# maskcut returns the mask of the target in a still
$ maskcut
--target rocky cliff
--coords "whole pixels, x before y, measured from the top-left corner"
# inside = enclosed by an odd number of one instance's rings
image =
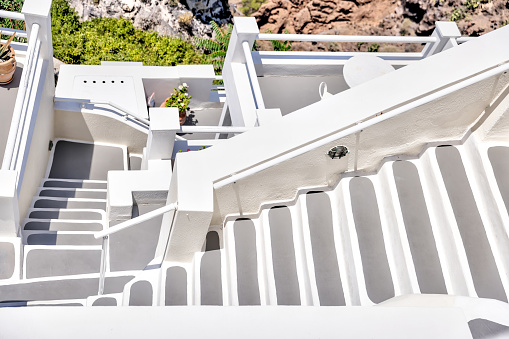
[[[192,36],[209,37],[212,32],[209,22],[213,20],[220,24],[224,24],[231,21],[231,15],[227,0],[181,0],[181,3],[177,0],[69,0],[70,5],[77,11],[79,16],[84,20],[100,17],[105,18],[114,18],[123,17],[131,20],[136,28],[156,31],[163,35],[176,36],[183,38],[188,38]]]
[[[477,36],[509,23],[509,0],[354,0],[270,0],[252,15],[257,19],[261,33],[269,30],[274,33],[281,33],[286,30],[291,33],[316,34],[397,35],[428,35],[433,31],[435,21],[456,21],[463,35]],[[314,49],[342,50],[351,49],[351,45],[340,46],[332,44],[315,44]],[[294,44],[295,49],[300,49],[302,44]],[[386,50],[391,48],[385,45]]]

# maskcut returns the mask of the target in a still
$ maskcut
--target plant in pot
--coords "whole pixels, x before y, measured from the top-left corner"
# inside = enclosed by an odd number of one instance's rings
[[[13,80],[13,76],[16,69],[15,51],[10,45],[10,44],[14,38],[15,32],[7,42],[0,44],[0,85],[8,84]],[[1,37],[1,31],[0,34]]]
[[[181,126],[185,123],[187,116],[187,112],[190,108],[189,106],[191,97],[188,93],[188,85],[185,83],[175,88],[172,94],[162,103],[160,107],[177,107],[179,110],[179,120]]]

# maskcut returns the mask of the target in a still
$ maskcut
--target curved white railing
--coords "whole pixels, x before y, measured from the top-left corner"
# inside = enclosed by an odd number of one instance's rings
[[[29,101],[33,85],[36,70],[37,60],[39,56],[41,48],[41,43],[38,38],[39,32],[39,24],[33,24],[30,36],[26,58],[26,64],[23,69],[20,81],[20,85],[16,99],[11,124],[7,141],[3,160],[1,168],[5,170],[12,170],[16,169],[20,170],[23,166],[24,155],[19,150],[27,145],[21,145],[23,136],[27,134],[30,127],[24,123],[32,117],[28,117],[29,105]],[[19,176],[22,177],[22,171]],[[20,185],[20,179],[18,186]]]
[[[53,102],[67,102],[78,103],[82,105],[83,108],[85,104],[96,105],[106,105],[114,108],[119,111],[123,113],[123,117],[128,118],[139,121],[145,126],[149,126],[150,124],[149,120],[142,117],[136,114],[121,106],[109,101],[95,101],[87,99],[73,98],[67,98],[55,97]],[[113,111],[118,114],[121,115],[118,111]]]

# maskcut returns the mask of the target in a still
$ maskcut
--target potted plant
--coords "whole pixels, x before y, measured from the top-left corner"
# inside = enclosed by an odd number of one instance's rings
[[[160,107],[177,107],[179,110],[179,120],[181,126],[186,122],[187,112],[190,108],[189,106],[191,97],[188,93],[188,85],[185,83],[175,88],[172,94],[162,103]]]
[[[15,35],[15,32],[9,39],[6,43],[0,44],[0,85],[8,84],[13,80],[13,76],[16,69],[15,51],[10,45]],[[1,37],[1,31],[0,34]]]

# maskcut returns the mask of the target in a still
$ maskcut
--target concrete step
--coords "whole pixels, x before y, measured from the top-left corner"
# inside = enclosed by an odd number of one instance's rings
[[[0,307],[5,306],[29,306],[34,300],[38,303],[45,301],[59,301],[68,300],[83,299],[92,296],[97,295],[99,283],[99,276],[97,275],[75,276],[62,276],[43,279],[30,279],[7,285],[0,285]],[[105,294],[123,292],[124,286],[135,277],[127,272],[124,274],[120,274],[113,276],[107,276],[105,280]]]
[[[107,181],[103,180],[82,180],[60,179],[54,179],[47,178],[43,180],[42,185],[43,187],[66,188],[73,188],[94,189],[107,189]]]
[[[56,276],[74,275],[83,274],[98,273],[100,269],[101,256],[102,250],[101,246],[59,246],[24,245],[25,256],[24,261],[24,277],[27,279]]]
[[[77,220],[89,221],[93,220],[99,222],[105,219],[105,214],[104,210],[100,209],[72,209],[50,208],[34,208],[29,210],[28,214],[28,218],[37,219],[54,219]]]
[[[49,197],[72,198],[97,199],[107,199],[107,189],[84,189],[76,188],[72,189],[68,188],[48,188],[40,187],[36,195],[43,197]]]
[[[126,147],[101,145],[83,142],[76,142],[72,141],[58,140],[55,145],[53,152],[53,157],[48,177],[60,179],[79,179],[107,180],[107,174],[109,170],[127,170],[127,152]]]
[[[88,231],[93,232],[102,230],[103,226],[100,220],[60,220],[44,219],[26,218],[22,224],[22,228],[26,231]]]
[[[87,232],[70,232],[62,231],[58,232],[54,231],[24,231],[23,233],[24,243],[28,245],[44,245],[48,246],[55,245],[79,245],[83,246],[96,245],[102,245],[102,239],[95,239],[93,233]]]
[[[106,199],[92,199],[70,198],[57,198],[49,197],[47,198],[37,197],[33,199],[33,208],[46,208],[55,209],[59,208],[64,209],[97,209],[106,210]]]

